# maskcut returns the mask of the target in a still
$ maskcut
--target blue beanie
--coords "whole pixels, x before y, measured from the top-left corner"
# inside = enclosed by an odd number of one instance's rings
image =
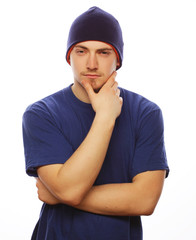
[[[88,10],[75,19],[71,26],[68,38],[67,47],[66,59],[69,64],[70,62],[70,54],[73,48],[76,44],[80,42],[93,40],[107,43],[112,46],[116,53],[120,65],[117,67],[118,69],[121,67],[123,58],[123,41],[121,28],[117,20],[110,14],[97,7],[93,7]]]

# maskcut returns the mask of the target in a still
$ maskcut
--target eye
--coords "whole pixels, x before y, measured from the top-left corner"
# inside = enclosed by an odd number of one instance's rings
[[[76,48],[75,52],[76,50],[76,54],[80,55],[84,55],[86,52],[86,50],[84,49]]]
[[[81,54],[85,52],[82,50],[77,50],[76,53]]]
[[[102,54],[104,55],[108,55],[110,53],[106,51],[103,51]]]
[[[103,50],[99,51],[99,53],[100,55],[107,56],[111,54],[111,51],[109,50]]]

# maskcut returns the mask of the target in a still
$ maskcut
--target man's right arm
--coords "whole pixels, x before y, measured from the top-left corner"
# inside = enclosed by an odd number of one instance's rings
[[[46,165],[38,168],[38,175],[43,184],[47,187],[52,194],[65,203],[75,206],[81,202],[94,183],[101,169],[108,147],[115,123],[116,118],[120,115],[122,104],[122,100],[119,96],[119,91],[117,88],[117,84],[115,81],[115,74],[112,74],[110,78],[98,93],[94,93],[92,87],[86,82],[82,83],[87,92],[93,108],[96,113],[91,128],[83,142],[68,160],[63,164]]]

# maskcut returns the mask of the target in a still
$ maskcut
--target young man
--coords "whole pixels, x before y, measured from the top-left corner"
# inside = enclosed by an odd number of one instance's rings
[[[118,84],[115,80],[116,72],[122,65],[123,53],[123,43],[121,29],[118,22],[113,16],[97,7],[93,7],[78,17],[72,24],[69,35],[66,59],[73,69],[74,83],[70,86],[29,106],[23,116],[23,132],[27,175],[37,177],[37,185],[39,198],[44,202],[39,219],[31,239],[64,240],[142,240],[142,228],[140,216],[152,214],[160,196],[165,178],[168,174],[168,169],[164,146],[163,125],[161,111],[157,105],[139,95],[124,89],[118,88]]]

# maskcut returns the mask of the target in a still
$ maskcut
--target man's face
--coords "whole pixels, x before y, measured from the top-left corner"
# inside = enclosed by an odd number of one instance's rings
[[[71,66],[73,71],[75,84],[79,83],[79,85],[83,79],[87,79],[95,91],[99,91],[99,90],[104,84],[112,73],[118,65],[117,58],[116,54],[111,46],[103,42],[95,41],[87,41],[76,44],[71,52],[70,56],[70,60]]]

